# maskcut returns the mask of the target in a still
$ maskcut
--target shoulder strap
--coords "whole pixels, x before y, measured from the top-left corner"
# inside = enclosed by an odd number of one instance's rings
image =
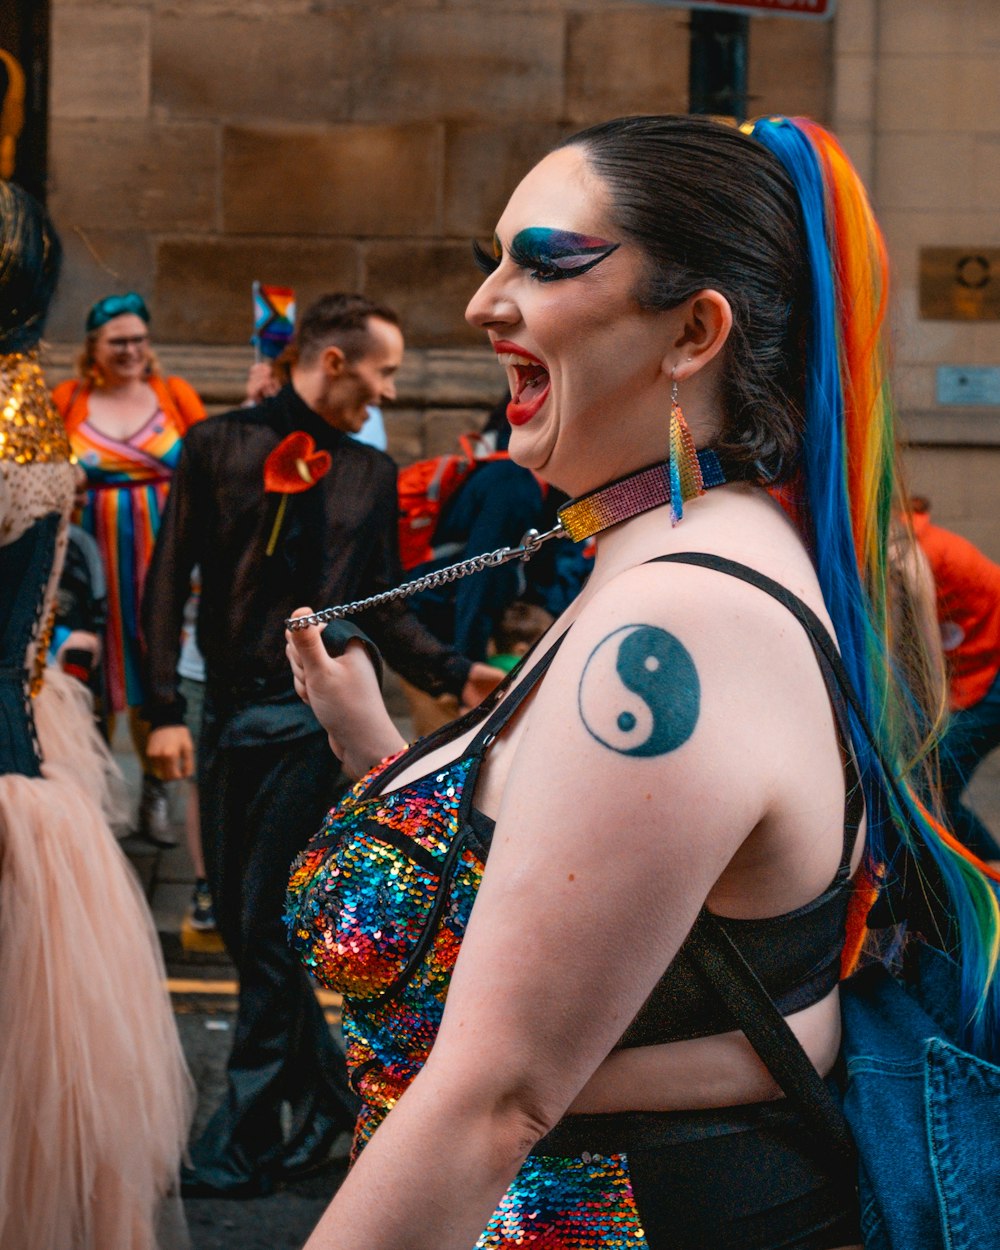
[[[820,652],[881,769],[885,784],[904,819],[908,819],[909,805],[894,771],[885,758],[880,744],[869,722],[867,714],[854,690],[851,678],[829,633],[817,615],[800,599],[777,582],[749,567],[725,558],[706,553],[688,552],[656,557],[652,562],[683,563],[706,568],[736,577],[757,587],[783,604],[800,622]]]
[[[714,916],[703,908],[688,939],[687,950],[788,1098],[796,1103],[808,1124],[842,1157],[854,1153],[850,1132],[842,1112],[812,1064],[802,1046],[733,941]],[[748,566],[707,553],[679,553],[658,558],[662,561],[695,565],[740,578],[764,591],[788,608],[808,632],[821,663],[829,671],[870,746],[901,812],[907,811],[898,781],[890,770],[830,634],[813,611],[783,586]]]
[[[855,840],[864,812],[864,793],[851,743],[849,704],[855,705],[858,701],[852,699],[853,687],[832,637],[820,618],[800,598],[772,579],[747,566],[725,558],[705,553],[691,552],[656,557],[651,562],[685,563],[707,568],[747,582],[766,593],[792,612],[807,634],[830,699],[838,732],[845,754],[844,770],[845,782],[845,816],[842,854],[836,880],[845,880],[849,874]]]
[[[555,657],[566,635],[564,632],[550,646],[508,697],[502,700],[487,719],[470,745],[470,753],[478,754],[486,750],[514,716],[529,694],[533,691],[547,671]]]
[[[826,1148],[843,1158],[851,1158],[854,1153],[853,1141],[845,1117],[799,1041],[732,939],[712,914],[703,908],[685,943],[685,950],[725,1005],[787,1098],[797,1106],[805,1120]]]
[[[466,754],[481,754],[485,751],[548,669],[566,634],[564,634],[551,644],[509,697],[506,696],[543,639],[537,640],[518,664],[508,672],[482,703],[457,719],[428,734],[375,778],[372,783],[383,787],[397,774],[423,756],[457,738],[476,724],[482,722],[481,728],[471,743]]]

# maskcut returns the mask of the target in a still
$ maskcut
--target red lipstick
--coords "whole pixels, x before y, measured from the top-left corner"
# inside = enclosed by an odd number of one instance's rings
[[[513,342],[505,340],[496,340],[492,342],[493,351],[498,354],[508,354],[517,355],[534,364],[542,366],[542,361],[519,345]]]
[[[511,424],[517,426],[524,425],[533,418],[543,405],[548,396],[550,388],[547,369],[540,360],[518,344],[504,340],[498,340],[493,343],[496,354],[515,356],[525,363],[512,365],[518,380],[514,395],[507,407],[506,414]]]

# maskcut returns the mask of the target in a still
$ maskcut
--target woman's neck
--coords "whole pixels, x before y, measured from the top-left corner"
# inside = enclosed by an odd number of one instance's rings
[[[763,489],[747,482],[736,482],[723,485],[685,503],[683,519],[676,525],[671,525],[670,506],[665,504],[642,513],[597,535],[593,581],[602,584],[619,573],[657,555],[690,550],[714,550],[722,546],[729,548],[739,541],[741,534],[778,510]],[[751,513],[760,515],[757,521]]]
[[[120,381],[106,381],[103,385],[94,388],[96,393],[117,403],[127,404],[131,401],[147,403],[151,387],[148,379],[144,377],[124,379]]]

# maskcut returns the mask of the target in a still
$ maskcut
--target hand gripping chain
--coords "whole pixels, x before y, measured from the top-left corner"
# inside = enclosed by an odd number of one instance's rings
[[[542,534],[536,529],[528,529],[517,547],[504,547],[461,561],[389,590],[366,598],[306,615],[284,620],[287,630],[296,631],[354,615],[383,604],[408,597],[418,592],[448,584],[475,573],[494,568],[515,560],[527,561],[551,538],[568,536],[560,523]]]

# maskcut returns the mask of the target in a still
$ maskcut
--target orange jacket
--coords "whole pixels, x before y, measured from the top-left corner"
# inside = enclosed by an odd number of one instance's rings
[[[201,400],[193,388],[181,378],[153,375],[148,380],[158,399],[160,406],[167,417],[182,435],[194,424],[205,417],[205,410]],[[79,379],[68,379],[55,387],[52,393],[53,400],[62,417],[69,435],[87,418],[90,395],[93,389],[92,382]]]
[[[935,583],[938,622],[947,627],[943,632],[949,674],[951,703],[954,708],[968,708],[984,697],[1000,669],[1000,567],[966,539],[931,523],[929,513],[913,515],[914,533],[930,564]],[[950,646],[950,634],[956,640]]]

